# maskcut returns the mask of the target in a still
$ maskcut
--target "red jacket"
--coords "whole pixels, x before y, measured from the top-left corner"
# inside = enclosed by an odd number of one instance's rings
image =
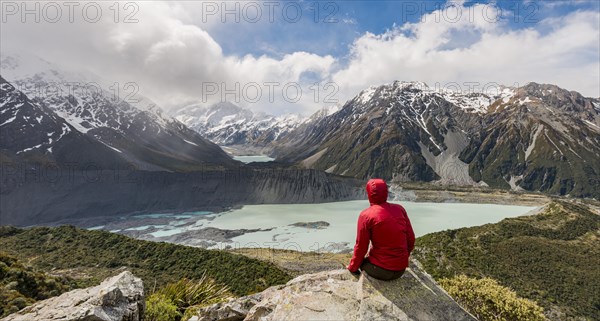
[[[388,270],[399,271],[408,267],[409,256],[414,248],[415,236],[410,221],[404,208],[396,204],[387,203],[388,192],[386,183],[381,179],[371,179],[367,184],[366,189],[371,206],[361,212],[358,221],[356,242],[353,256],[347,269],[355,273],[360,267],[367,253],[370,262],[380,267]],[[371,247],[369,251],[369,243],[371,243]]]

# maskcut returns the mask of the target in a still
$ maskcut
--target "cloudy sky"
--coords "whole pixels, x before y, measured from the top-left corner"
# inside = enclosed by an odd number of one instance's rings
[[[367,87],[398,80],[427,82],[430,86],[459,88],[465,91],[489,89],[489,84],[522,85],[530,81],[550,83],[594,97],[600,97],[600,8],[597,0],[541,1],[332,1],[204,1],[81,2],[77,5],[60,2],[27,3],[2,0],[1,48],[3,53],[25,51],[32,52],[50,61],[73,68],[86,68],[112,82],[137,82],[142,93],[169,110],[190,103],[208,104],[225,99],[254,110],[272,113],[310,113],[322,107],[345,101]]]

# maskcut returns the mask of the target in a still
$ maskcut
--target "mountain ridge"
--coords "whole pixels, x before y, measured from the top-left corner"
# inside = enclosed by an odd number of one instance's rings
[[[593,187],[600,183],[600,162],[595,161],[600,155],[600,100],[584,97],[575,92],[567,91],[556,86],[531,83],[521,88],[504,88],[493,96],[482,94],[461,94],[424,90],[424,84],[416,82],[396,82],[365,90],[347,102],[341,110],[318,121],[300,126],[275,144],[273,154],[281,161],[364,179],[375,176],[396,181],[420,181],[447,184],[469,185],[480,184],[493,187],[518,189],[584,197],[600,197]],[[535,134],[540,129],[543,135]],[[487,105],[477,103],[487,101]]]
[[[1,63],[3,77],[27,97],[33,104],[44,105],[69,124],[72,128],[117,152],[134,168],[155,171],[188,171],[201,168],[211,164],[216,167],[233,167],[239,164],[213,143],[203,138],[197,133],[164,113],[156,104],[136,92],[125,97],[121,97],[113,91],[116,84],[111,84],[97,75],[85,72],[73,72],[50,63],[36,56],[9,56],[3,55]],[[135,87],[134,82],[122,85]]]
[[[275,116],[260,112],[254,112],[249,109],[240,107],[230,102],[221,102],[207,106],[198,103],[188,104],[170,113],[173,117],[220,146],[235,146],[243,149],[244,144],[256,148],[261,148],[268,152],[272,143],[284,137],[292,131],[303,124],[313,122],[336,111],[337,106],[325,107],[307,117],[297,114],[287,114]]]

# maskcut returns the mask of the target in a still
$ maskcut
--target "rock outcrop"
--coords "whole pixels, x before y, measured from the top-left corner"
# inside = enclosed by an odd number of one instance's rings
[[[144,309],[144,293],[142,280],[134,276],[131,272],[125,271],[116,276],[107,279],[97,286],[89,288],[74,290],[53,298],[38,302],[18,312],[5,317],[1,321],[52,321],[56,320],[67,321],[142,321]]]
[[[380,281],[363,274],[356,276],[343,269],[303,275],[296,278],[284,285],[272,287],[260,293],[203,308],[191,321],[227,321],[314,320],[378,320],[429,321],[433,320],[476,321],[474,317],[465,311],[442,290],[431,278],[415,265],[412,265],[400,279],[393,281]]]

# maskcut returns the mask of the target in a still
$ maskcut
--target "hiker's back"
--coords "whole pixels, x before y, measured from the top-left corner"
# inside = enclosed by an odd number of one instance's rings
[[[371,241],[372,247],[369,253],[369,260],[374,264],[383,268],[391,270],[398,270],[402,269],[408,265],[409,250],[410,250],[409,240],[412,229],[405,210],[401,205],[386,203],[373,205],[367,210],[373,221],[371,228]]]

